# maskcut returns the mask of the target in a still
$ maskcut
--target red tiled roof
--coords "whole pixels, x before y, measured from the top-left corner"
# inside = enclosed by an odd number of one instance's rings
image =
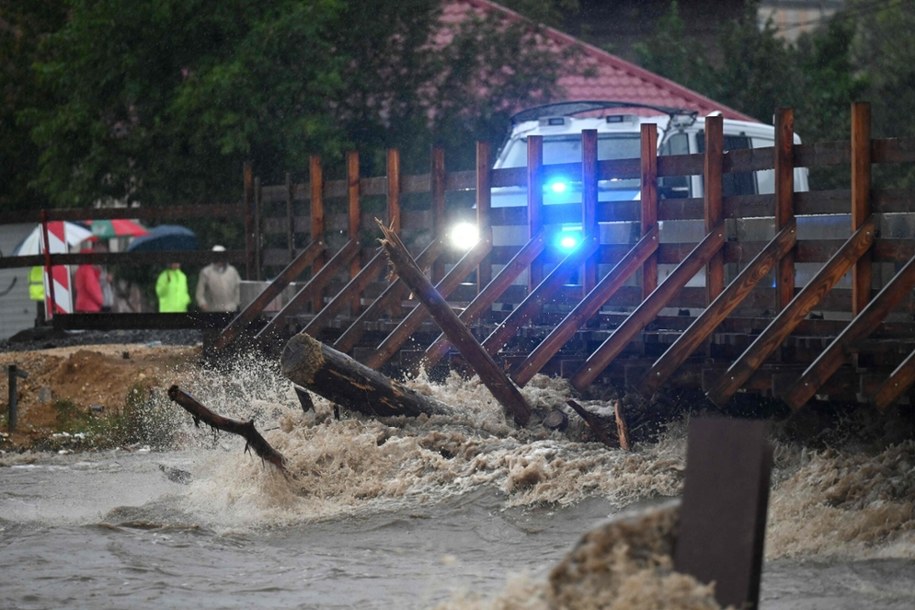
[[[724,117],[757,122],[753,118],[696,92],[553,28],[543,27],[544,44],[557,52],[572,48],[577,51],[569,62],[569,74],[559,77],[557,84],[562,93],[549,101],[556,102],[578,100],[606,100],[638,103],[695,110],[704,115],[718,110]],[[469,13],[486,14],[499,14],[512,21],[527,20],[523,16],[488,0],[444,0],[442,20],[446,23],[460,21]]]

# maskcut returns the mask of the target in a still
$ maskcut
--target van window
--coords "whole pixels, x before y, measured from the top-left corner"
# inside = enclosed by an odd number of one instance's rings
[[[752,172],[723,173],[722,186],[722,195],[726,197],[736,195],[748,195],[757,194],[756,178]],[[752,148],[751,139],[744,135],[724,135],[724,151]],[[700,153],[704,153],[705,138],[703,129],[697,135],[697,145]]]
[[[660,178],[658,182],[658,192],[660,198],[687,198],[690,196],[689,187],[689,180],[687,176],[666,176]],[[659,156],[684,155],[689,154],[689,140],[687,134],[682,132],[678,132],[667,138],[662,144],[659,149]]]
[[[581,162],[582,157],[581,146],[581,137],[578,133],[569,135],[544,137],[543,144],[543,165],[571,163]],[[598,134],[598,160],[604,160],[640,158],[640,134]],[[503,167],[510,168],[527,167],[527,137],[512,141],[507,150]]]

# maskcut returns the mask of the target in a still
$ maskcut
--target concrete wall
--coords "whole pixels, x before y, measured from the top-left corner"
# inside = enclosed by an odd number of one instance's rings
[[[18,269],[0,269],[0,340],[4,340],[20,331],[34,326],[36,315],[36,304],[28,298],[28,267]],[[5,257],[9,256],[17,244],[28,235],[35,226],[34,224],[21,224],[17,225],[0,225],[0,252]]]

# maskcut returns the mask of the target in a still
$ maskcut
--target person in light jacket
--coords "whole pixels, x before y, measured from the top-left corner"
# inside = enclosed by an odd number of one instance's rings
[[[214,312],[236,312],[239,306],[241,277],[235,267],[223,261],[212,263],[203,268],[199,275],[195,296],[198,307],[203,311]],[[215,252],[224,252],[225,248],[220,245],[216,245],[211,249]]]
[[[158,277],[156,284],[156,294],[159,300],[159,313],[182,313],[187,312],[190,301],[186,276],[180,268],[180,263],[171,263]]]

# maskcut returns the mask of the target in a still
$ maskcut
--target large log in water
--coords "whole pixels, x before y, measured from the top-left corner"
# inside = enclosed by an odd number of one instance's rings
[[[441,414],[450,416],[454,411],[446,405],[419,393],[373,370],[344,354],[316,340],[305,332],[294,336],[287,342],[280,359],[283,374],[292,381],[341,406],[367,415],[384,416],[412,416]]]

